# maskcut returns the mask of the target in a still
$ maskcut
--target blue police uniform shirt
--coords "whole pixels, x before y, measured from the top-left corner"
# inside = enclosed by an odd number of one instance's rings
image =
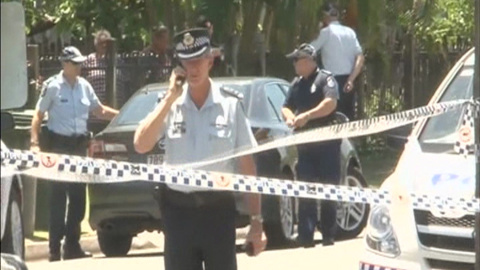
[[[285,101],[284,106],[292,111],[296,115],[300,114],[312,109],[317,106],[326,98],[331,98],[337,100],[339,99],[338,85],[332,74],[329,71],[317,69],[309,77],[296,77],[291,85]],[[327,125],[335,111],[327,117],[317,118],[308,121],[306,125],[298,130],[308,129]]]
[[[356,56],[362,53],[362,49],[355,34],[354,30],[346,26],[341,25],[338,21],[333,21],[326,27],[321,30],[316,40],[315,40],[310,44],[318,51],[320,51],[323,67],[334,74],[335,76],[340,75],[349,75],[353,70],[355,63]]]
[[[171,165],[183,165],[213,158],[242,149],[256,146],[256,141],[254,137],[239,98],[221,90],[219,85],[211,81],[211,87],[210,92],[203,106],[199,110],[188,95],[188,86],[185,84],[183,93],[172,106],[170,112],[165,121],[165,163]],[[236,169],[236,159],[231,159],[218,163],[204,166],[199,169],[212,171],[234,173]],[[183,192],[207,191],[203,189],[174,185],[169,185],[170,188]]]
[[[66,136],[78,135],[87,133],[87,120],[90,112],[101,105],[91,85],[83,78],[79,76],[73,88],[67,81],[63,75],[63,70],[60,73],[48,79],[45,83],[45,87],[42,91],[41,96],[37,103],[36,108],[43,113],[48,112],[48,119],[47,126],[49,130],[55,133]]]

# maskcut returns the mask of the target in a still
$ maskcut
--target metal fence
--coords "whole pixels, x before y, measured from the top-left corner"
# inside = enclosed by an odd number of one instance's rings
[[[423,105],[428,101],[445,75],[455,62],[467,49],[450,51],[447,56],[439,55],[433,55],[421,52],[416,54],[415,60],[410,62],[404,52],[396,52],[390,57],[387,65],[382,57],[367,54],[363,73],[357,80],[358,98],[357,114],[360,118],[373,116],[397,111]],[[137,90],[148,83],[161,82],[167,81],[174,65],[173,60],[167,60],[157,55],[136,52],[117,54],[115,63],[106,59],[99,59],[95,61],[86,61],[82,71],[82,76],[89,80],[102,102],[109,105],[106,90],[107,82],[115,79],[118,93],[117,100],[119,108]],[[283,78],[289,81],[294,77],[294,70],[290,62],[282,55],[278,57],[272,54],[267,59],[267,75]],[[61,71],[61,63],[53,56],[44,56],[40,58],[40,75],[45,79]],[[239,75],[256,75],[250,65],[241,63],[245,62],[249,63],[247,57],[240,57],[240,66]],[[115,76],[107,72],[114,64]],[[225,76],[227,72],[220,72],[213,75],[220,76]]]
[[[102,57],[98,58],[93,54],[89,55],[87,60],[82,67],[82,77],[88,80],[94,89],[102,103],[112,106],[108,99],[108,85],[113,79],[116,83],[117,99],[117,107],[121,107],[128,99],[132,94],[143,86],[150,83],[167,81],[171,72],[173,64],[171,60],[165,61],[165,57],[157,55],[138,52],[117,54],[115,61],[111,61],[108,57]],[[57,56],[42,56],[39,61],[40,71],[40,76],[45,80],[49,77],[59,73],[62,68],[61,62],[59,61]],[[108,70],[114,65],[115,75],[109,74]]]

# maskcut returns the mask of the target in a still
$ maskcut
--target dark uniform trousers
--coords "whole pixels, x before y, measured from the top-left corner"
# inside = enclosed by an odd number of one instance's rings
[[[300,181],[338,185],[340,182],[340,140],[306,144],[298,146],[299,157],[297,165],[297,176]],[[317,223],[317,200],[311,199],[299,199],[299,218],[300,222],[298,227],[299,241],[305,243],[313,242],[314,233]],[[336,221],[337,205],[335,201],[321,200],[320,223],[320,228],[322,232],[323,239],[335,237],[336,229]]]
[[[343,90],[345,85],[348,80],[349,75],[336,75],[338,76],[334,76],[338,84],[339,95],[339,99],[337,107],[337,111],[341,112],[346,115],[349,119],[351,121],[355,120],[355,90],[349,91],[351,92],[345,93]]]
[[[52,181],[50,185],[51,190],[50,199],[49,236],[49,243],[50,253],[59,253],[61,241],[65,235],[65,247],[75,250],[80,249],[79,242],[81,231],[80,225],[85,215],[86,184],[60,182]],[[88,139],[87,135],[82,135],[74,137],[69,137],[54,133],[50,131],[47,136],[48,145],[41,148],[51,152],[61,154],[68,154],[72,155],[85,156]],[[68,208],[66,220],[65,219],[67,200],[68,196]]]
[[[166,188],[162,198],[162,213],[164,225],[165,241],[164,261],[166,270],[237,270],[235,243],[235,222],[236,212],[234,196],[230,193],[207,191],[203,192],[183,193]]]

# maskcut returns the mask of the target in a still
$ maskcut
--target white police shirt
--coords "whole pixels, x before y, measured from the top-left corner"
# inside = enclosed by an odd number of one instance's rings
[[[362,53],[362,49],[355,34],[354,30],[346,26],[341,25],[338,21],[333,21],[326,27],[321,30],[316,40],[312,41],[311,45],[315,47],[316,51],[320,51],[322,62],[325,69],[330,71],[335,75],[349,75],[353,70],[355,62],[356,56]]]
[[[49,130],[58,134],[66,136],[78,135],[87,133],[87,121],[89,112],[97,108],[100,103],[91,85],[84,79],[79,76],[73,88],[67,81],[63,75],[63,70],[60,73],[50,78],[45,82],[45,86],[37,103],[36,108],[43,113],[48,112],[48,118],[47,126]]]
[[[165,122],[165,163],[171,165],[179,165],[207,160],[228,153],[232,153],[236,149],[256,146],[256,141],[254,137],[239,98],[221,89],[219,85],[211,81],[211,87],[210,92],[203,106],[199,110],[188,95],[188,86],[185,84],[183,93],[172,106]],[[198,168],[205,170],[234,173],[236,169],[236,160],[232,159]],[[170,188],[183,192],[206,191],[205,189],[174,185],[169,185]]]

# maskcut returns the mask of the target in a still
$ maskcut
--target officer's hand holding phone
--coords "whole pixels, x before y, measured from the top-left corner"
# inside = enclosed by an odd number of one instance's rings
[[[167,93],[168,98],[170,98],[173,100],[175,100],[182,95],[183,89],[183,84],[185,83],[186,77],[186,73],[184,69],[182,67],[178,66],[172,72],[169,82],[169,89]]]

